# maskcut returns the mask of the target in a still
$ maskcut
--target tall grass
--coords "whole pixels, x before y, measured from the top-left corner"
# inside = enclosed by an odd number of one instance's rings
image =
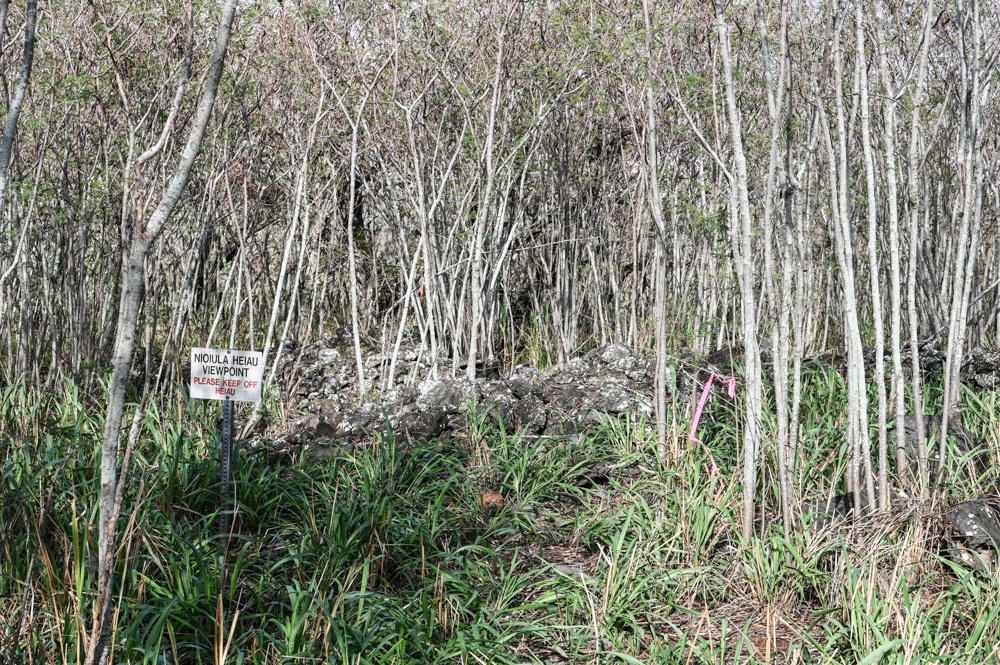
[[[642,419],[605,421],[580,438],[546,439],[508,432],[484,408],[473,408],[468,431],[442,440],[408,443],[378,432],[332,451],[297,450],[292,459],[271,457],[265,445],[240,451],[232,532],[220,534],[215,406],[182,402],[149,409],[127,489],[117,570],[115,660],[130,663],[685,663],[760,662],[868,663],[995,662],[1000,606],[997,583],[939,557],[935,516],[916,512],[836,531],[784,533],[776,521],[772,450],[764,453],[758,537],[743,541],[738,530],[738,406],[720,399],[708,408],[701,433],[722,471],[710,478],[704,450],[675,439],[671,462],[661,466],[648,425]],[[95,588],[97,485],[94,478],[103,420],[70,389],[58,400],[7,387],[0,397],[0,663],[77,663],[85,652]],[[805,499],[831,490],[842,470],[842,382],[829,372],[810,375],[803,414],[798,492]],[[983,436],[995,461],[1000,417],[996,395],[966,395],[965,425]],[[498,508],[481,501],[487,491],[505,499]],[[686,428],[684,408],[677,407],[677,432]]]

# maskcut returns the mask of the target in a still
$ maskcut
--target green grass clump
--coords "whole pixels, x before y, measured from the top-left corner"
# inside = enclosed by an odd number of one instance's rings
[[[240,452],[233,529],[221,535],[214,406],[181,402],[147,411],[127,487],[117,562],[115,662],[142,663],[654,663],[799,662],[827,663],[992,662],[1000,635],[997,583],[938,557],[933,515],[912,514],[840,532],[783,532],[776,520],[772,451],[764,450],[758,536],[743,541],[737,528],[740,507],[738,406],[719,399],[710,406],[699,434],[718,461],[722,474],[709,478],[704,448],[686,443],[687,415],[678,406],[669,461],[659,462],[653,435],[644,421],[609,420],[578,437],[546,438],[506,432],[484,409],[472,409],[468,430],[437,441],[403,442],[387,432],[324,450],[305,448],[282,457],[262,445]],[[70,390],[59,401],[7,387],[0,397],[0,653],[7,662],[65,663],[82,661],[90,626],[96,581],[97,458],[103,421]],[[806,497],[834,486],[843,464],[836,409],[842,402],[842,384],[828,376],[812,377],[801,425],[799,494]],[[969,396],[965,422],[995,448],[996,396]],[[503,497],[499,507],[484,501],[484,493]]]

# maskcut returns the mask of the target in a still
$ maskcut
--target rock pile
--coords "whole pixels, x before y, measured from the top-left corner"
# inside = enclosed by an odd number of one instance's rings
[[[287,362],[282,374],[286,388],[285,401],[293,403],[299,415],[279,441],[291,445],[332,443],[390,426],[396,435],[408,438],[433,437],[464,427],[469,404],[476,404],[480,412],[499,421],[508,432],[522,430],[533,435],[561,435],[575,432],[591,423],[611,415],[652,413],[653,359],[635,354],[624,344],[609,344],[584,356],[541,372],[529,365],[520,365],[505,377],[493,368],[478,368],[476,380],[464,377],[465,369],[439,365],[436,373],[412,351],[401,353],[393,372],[393,386],[387,386],[391,357],[387,354],[369,354],[365,361],[365,380],[376,389],[360,398],[356,386],[357,369],[351,348],[334,340],[308,346],[295,361]]]

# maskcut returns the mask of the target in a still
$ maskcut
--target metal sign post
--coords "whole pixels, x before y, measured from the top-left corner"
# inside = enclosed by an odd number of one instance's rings
[[[219,522],[219,530],[222,535],[228,536],[231,528],[231,522],[230,518],[232,506],[228,498],[232,490],[233,495],[235,488],[231,485],[232,479],[233,433],[233,401],[227,398],[223,404],[223,410],[220,458],[220,477],[222,494],[221,511]]]
[[[223,404],[222,434],[221,469],[221,478],[223,483],[230,482],[232,475],[232,447],[233,425],[233,401],[227,399]]]
[[[247,402],[259,402],[261,398],[263,373],[263,356],[261,352],[198,348],[192,348],[190,397],[197,399],[223,400],[223,414],[221,425],[220,474],[222,501],[219,523],[220,534],[228,535],[231,527],[230,515],[232,510],[229,500],[229,496],[235,496],[235,487],[232,473],[233,459],[234,403],[238,401]]]

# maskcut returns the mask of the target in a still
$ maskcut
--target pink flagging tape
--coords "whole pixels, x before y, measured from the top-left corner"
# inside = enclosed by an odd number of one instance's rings
[[[706,445],[701,440],[696,437],[696,431],[716,375],[712,373],[705,385],[693,419],[689,436],[689,440],[698,443],[703,447],[711,462],[711,466],[710,477],[714,477],[719,473],[717,465],[713,455]],[[730,398],[735,398],[736,382],[735,378],[731,378],[723,380],[720,377],[721,382],[727,384],[727,393]]]

